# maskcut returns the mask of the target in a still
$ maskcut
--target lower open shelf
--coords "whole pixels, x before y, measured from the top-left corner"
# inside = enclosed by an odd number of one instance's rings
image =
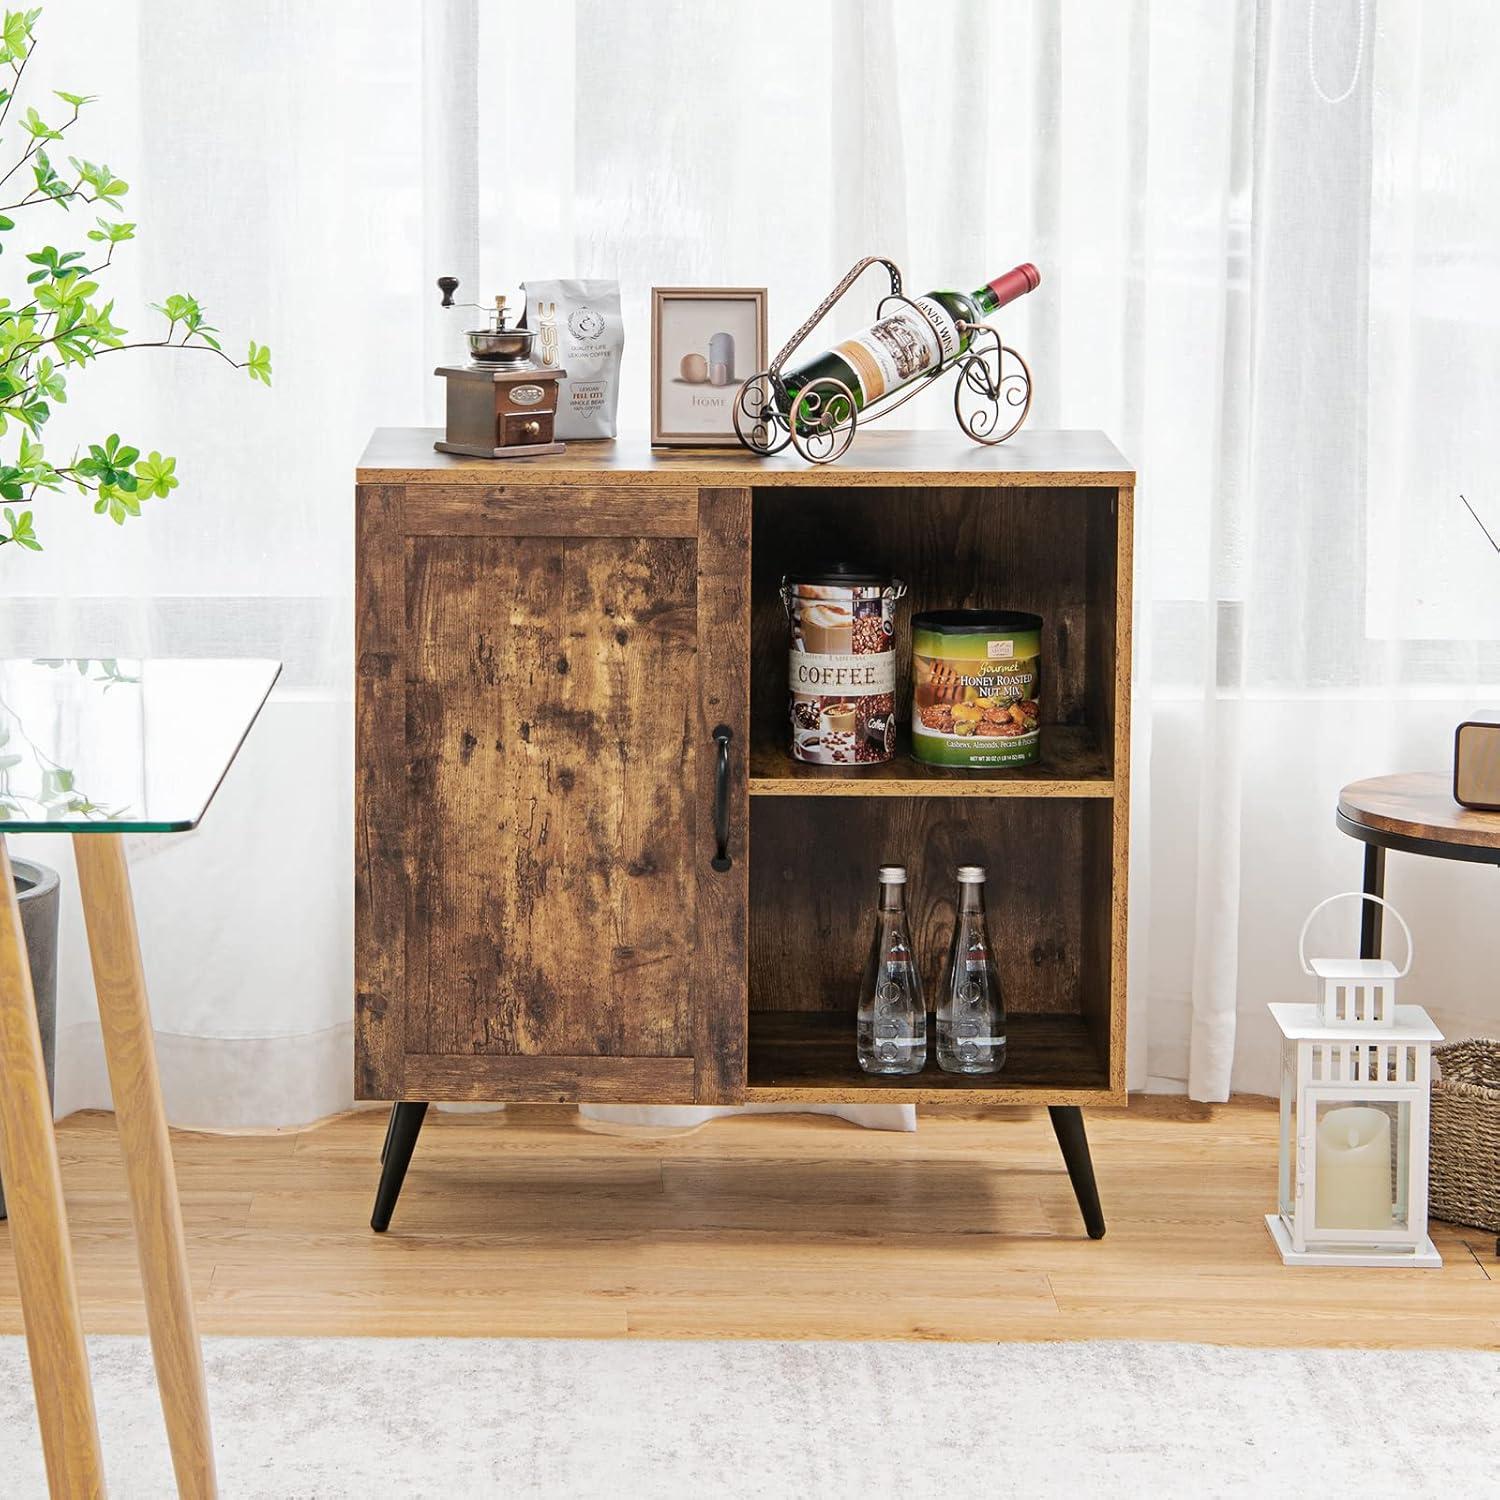
[[[1084,1017],[1074,1014],[1013,1014],[1007,1017],[1008,1053],[1005,1069],[999,1075],[974,1077],[945,1073],[936,1066],[932,1036],[929,1031],[929,1063],[921,1074],[891,1078],[865,1074],[857,1065],[853,1014],[847,1011],[750,1011],[747,1100],[752,1101],[856,1102],[1097,1105],[1124,1102],[1123,1095],[1110,1089],[1107,1066],[1098,1052]]]

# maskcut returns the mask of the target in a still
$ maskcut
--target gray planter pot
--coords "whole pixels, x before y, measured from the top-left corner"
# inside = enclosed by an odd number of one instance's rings
[[[58,943],[59,877],[51,868],[29,861],[12,859],[12,866],[22,917],[45,1063],[49,1095],[53,1092],[55,1072],[57,948]],[[7,1217],[2,1183],[0,1184],[0,1219]]]

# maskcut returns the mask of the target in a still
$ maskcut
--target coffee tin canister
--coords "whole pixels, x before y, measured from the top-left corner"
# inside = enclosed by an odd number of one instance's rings
[[[1014,611],[950,610],[923,612],[913,617],[913,675],[912,750],[916,760],[948,767],[990,769],[1031,764],[1039,759],[1040,638],[1043,620],[1037,615]]]
[[[902,582],[876,569],[837,564],[783,577],[781,591],[791,631],[788,678],[792,758],[805,763],[855,768],[889,761],[895,753],[896,731],[894,710],[896,682],[895,609],[906,588]]]

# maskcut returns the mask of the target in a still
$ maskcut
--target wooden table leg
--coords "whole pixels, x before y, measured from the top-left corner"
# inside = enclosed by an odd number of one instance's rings
[[[124,1155],[154,1361],[179,1494],[196,1500],[218,1494],[205,1376],[191,1293],[183,1229],[123,843],[117,834],[85,833],[73,838],[116,1120]]]
[[[103,1497],[105,1490],[96,1418],[73,1269],[50,1102],[18,902],[4,838],[0,837],[0,1086],[0,1171],[8,1198],[11,1237],[50,1491],[53,1496]]]

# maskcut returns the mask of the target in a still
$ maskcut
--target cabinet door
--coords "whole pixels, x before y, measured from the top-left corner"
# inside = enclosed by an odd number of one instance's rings
[[[745,1078],[749,492],[742,490],[598,490],[416,486],[360,492],[358,969],[359,1097],[691,1102],[742,1098]],[[722,777],[718,727],[730,729]],[[729,830],[722,860],[715,823]]]

